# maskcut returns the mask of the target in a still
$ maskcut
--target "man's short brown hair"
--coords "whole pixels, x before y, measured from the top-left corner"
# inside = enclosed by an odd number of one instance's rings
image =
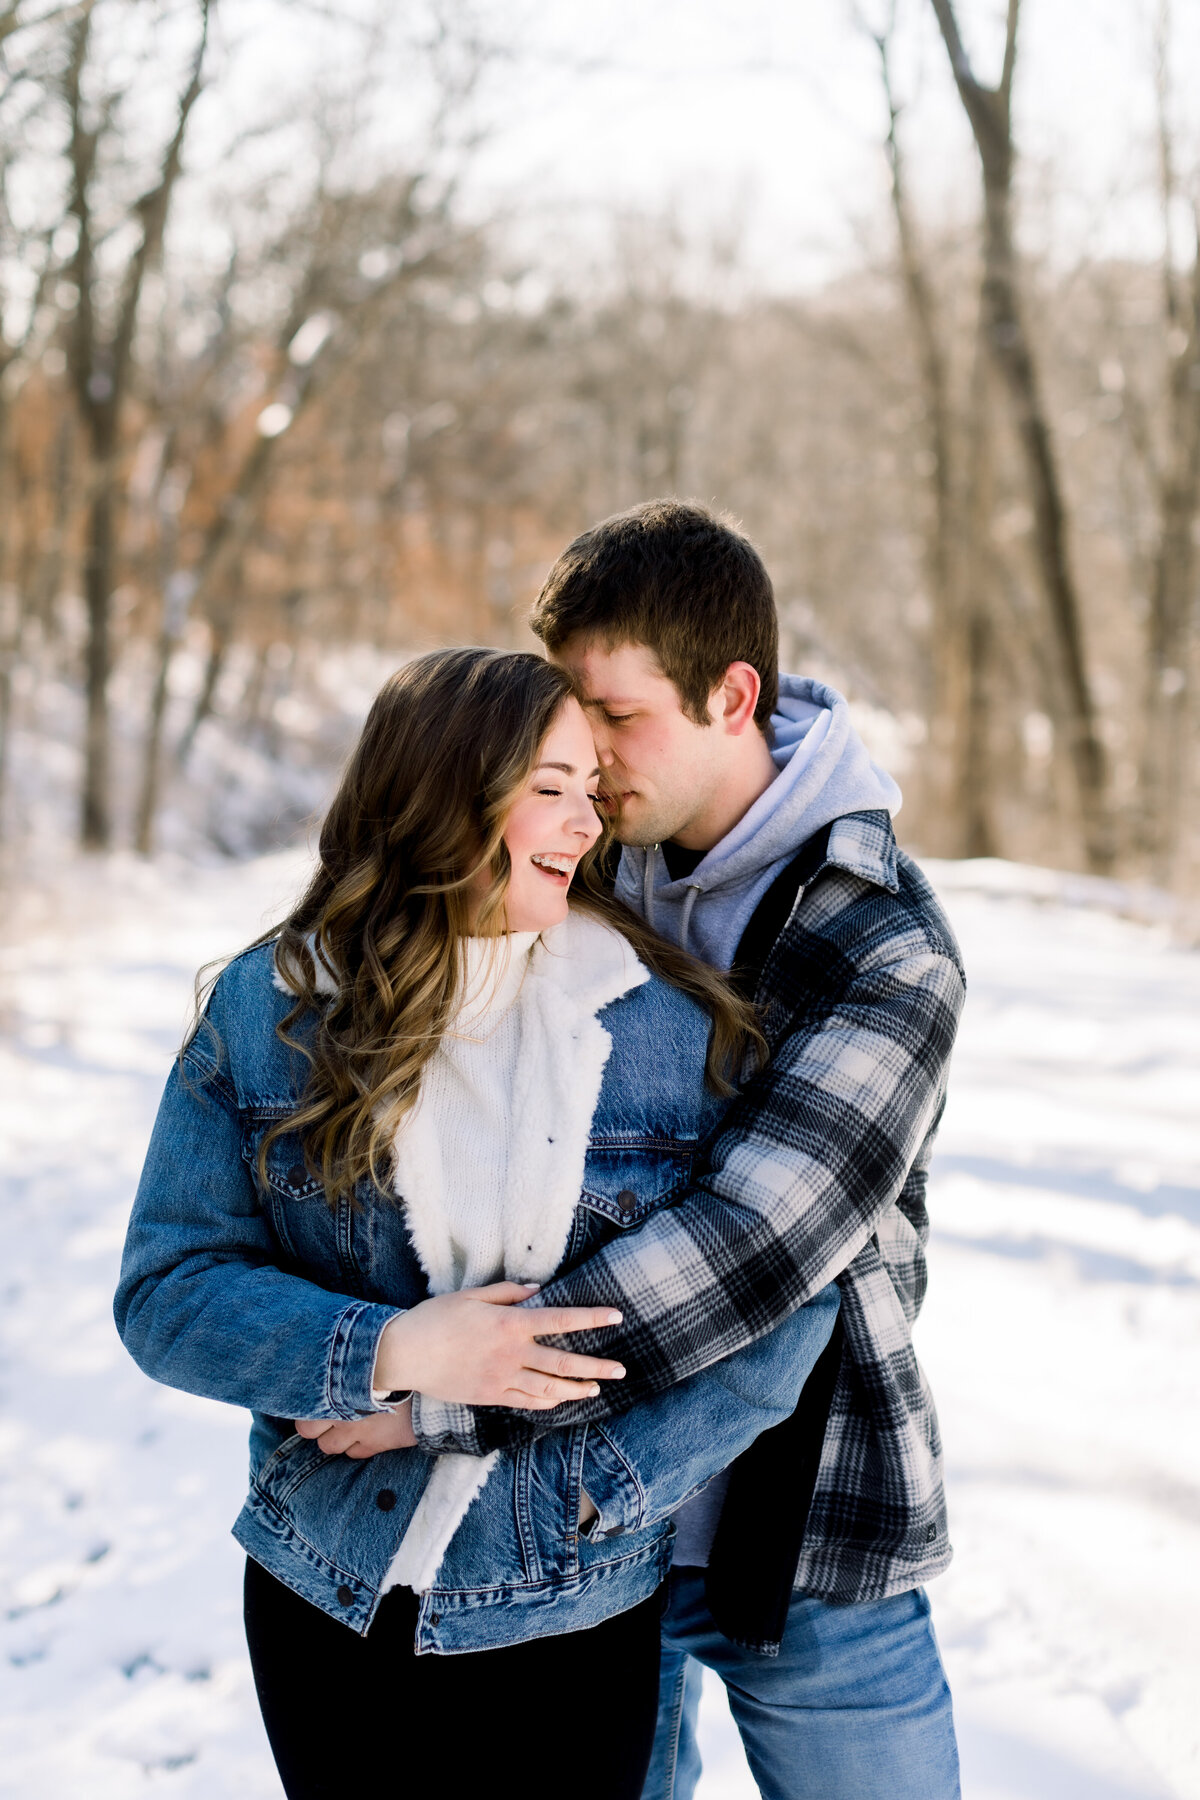
[[[695,503],[657,498],[604,520],[575,539],[553,565],[531,613],[531,627],[553,655],[575,636],[598,637],[612,649],[627,642],[648,647],[678,691],[683,711],[697,723],[708,724],[707,701],[733,661],[748,662],[760,675],[761,690],[754,718],[766,733],[778,695],[778,622],[771,580],[757,551],[730,521]]]

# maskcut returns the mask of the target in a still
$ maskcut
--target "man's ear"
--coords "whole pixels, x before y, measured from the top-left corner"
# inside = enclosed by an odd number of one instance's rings
[[[721,683],[712,691],[709,706],[714,722],[720,724],[727,735],[739,736],[752,727],[761,689],[761,680],[757,671],[749,663],[738,661],[730,664]]]

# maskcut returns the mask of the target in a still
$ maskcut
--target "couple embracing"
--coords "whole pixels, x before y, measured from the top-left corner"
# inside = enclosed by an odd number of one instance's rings
[[[703,508],[659,500],[602,523],[571,544],[551,571],[532,618],[548,655],[450,649],[411,661],[382,688],[323,825],[317,871],[289,918],[225,967],[168,1083],[130,1225],[115,1312],[125,1345],[155,1379],[252,1410],[251,1486],[234,1532],[246,1551],[245,1626],[262,1714],[288,1800],[368,1792],[470,1794],[544,1776],[574,1800],[688,1800],[700,1775],[694,1730],[702,1665],[723,1678],[759,1791],[774,1800],[951,1800],[959,1791],[950,1701],[922,1585],[949,1561],[936,1416],[910,1340],[924,1290],[925,1178],[964,987],[955,940],[926,883],[893,840],[897,788],[869,759],[832,689],[778,672],[777,617],[768,573],[744,536]]]

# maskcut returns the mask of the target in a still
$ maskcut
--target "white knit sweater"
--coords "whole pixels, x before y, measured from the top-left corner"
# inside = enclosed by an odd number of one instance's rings
[[[595,1016],[603,1007],[650,978],[625,939],[593,918],[575,913],[543,934],[510,934],[508,958],[495,959],[491,943],[468,939],[463,1003],[423,1073],[420,1101],[396,1135],[394,1176],[413,1244],[435,1295],[502,1279],[543,1282],[551,1277],[561,1261],[583,1181],[584,1161],[611,1040]],[[449,1454],[439,1457],[383,1585],[429,1589],[461,1519],[497,1461],[496,1453],[484,1459]]]
[[[524,1019],[519,1003],[538,933],[511,933],[504,939],[466,939],[462,1001],[423,1073],[418,1108],[423,1115],[422,1169],[413,1171],[413,1183],[428,1182],[431,1161],[436,1158],[438,1192],[450,1259],[450,1288],[479,1287],[504,1277],[503,1202],[512,1146],[513,1096]],[[395,1176],[398,1194],[406,1198],[407,1143],[412,1135],[402,1129],[396,1145]]]

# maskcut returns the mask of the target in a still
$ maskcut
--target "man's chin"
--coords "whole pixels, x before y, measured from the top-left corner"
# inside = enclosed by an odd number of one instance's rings
[[[620,843],[632,847],[646,847],[657,844],[669,838],[676,827],[673,823],[650,817],[635,802],[625,802],[615,836]]]

